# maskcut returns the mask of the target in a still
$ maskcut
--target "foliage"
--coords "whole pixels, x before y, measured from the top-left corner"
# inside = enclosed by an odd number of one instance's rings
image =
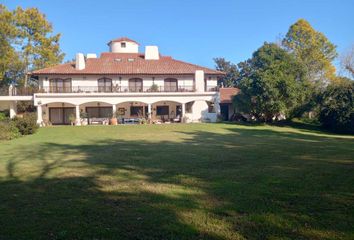
[[[319,120],[324,127],[334,131],[343,132],[354,133],[354,82],[349,81],[339,84],[333,84],[327,87],[322,96],[320,113]]]
[[[236,64],[234,64],[229,61],[227,61],[223,58],[214,58],[214,60],[216,64],[216,70],[220,71],[225,72],[226,75],[220,78],[219,81],[219,85],[221,85],[225,87],[234,87],[238,85],[238,82],[237,82],[239,75],[239,71]]]
[[[17,28],[15,26],[15,20],[13,12],[8,11],[4,5],[0,4],[0,33],[1,31],[0,38],[0,86],[9,83],[11,79],[15,78],[17,74],[23,67],[20,62],[19,54],[18,54],[13,46],[14,43],[18,34]]]
[[[33,104],[33,102],[27,101],[20,101],[18,102],[17,103],[17,112],[21,113],[28,112],[34,112],[36,111],[36,107]]]
[[[13,120],[21,135],[27,135],[34,134],[37,130],[39,126],[37,125],[36,120],[36,114],[34,113],[26,113],[22,115],[24,116],[22,117],[17,117]]]
[[[307,83],[303,69],[300,63],[292,56],[275,44],[270,43],[266,43],[254,53],[252,58],[239,65],[240,69],[240,81],[239,86],[242,92],[234,97],[234,104],[237,111],[249,114],[258,120],[263,121],[271,121],[273,117],[279,114],[284,114],[289,117],[294,108],[303,102],[307,96],[305,91]]]
[[[0,141],[3,140],[10,140],[16,138],[20,136],[20,133],[14,122],[8,119],[9,120],[4,120],[0,121]]]
[[[159,90],[159,86],[158,85],[154,83],[154,84],[151,85],[150,90],[152,92],[158,92]]]
[[[322,87],[327,85],[331,81],[335,81],[335,68],[332,63],[337,55],[336,46],[329,41],[324,34],[313,29],[309,22],[303,19],[301,19],[294,23],[290,28],[282,42],[282,44],[290,53],[294,54],[299,61],[303,64],[307,73],[309,79],[318,86]]]
[[[5,120],[9,118],[8,112],[2,111],[0,113],[0,121],[1,121]]]
[[[44,14],[43,14],[36,8],[23,9],[19,7],[12,11],[7,10],[5,6],[0,4],[0,18],[1,22],[0,27],[1,32],[0,37],[0,52],[2,57],[0,60],[0,80],[14,79],[18,81],[23,80],[27,83],[27,72],[33,70],[50,66],[62,62],[64,55],[61,51],[59,46],[60,34],[52,34],[53,30],[52,26],[47,20]]]
[[[350,74],[353,79],[354,79],[354,44],[346,53],[345,52],[341,58],[341,64],[342,68]]]

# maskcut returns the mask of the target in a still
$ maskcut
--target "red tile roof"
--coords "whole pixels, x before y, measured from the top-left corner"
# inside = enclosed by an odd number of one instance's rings
[[[99,75],[103,74],[110,75],[108,74],[117,75],[159,75],[167,74],[174,75],[187,75],[194,74],[196,70],[202,70],[209,75],[223,75],[224,73],[219,71],[180,61],[168,56],[160,56],[159,60],[144,60],[144,54],[138,53],[102,53],[100,58],[90,58],[86,59],[86,65],[84,70],[76,70],[73,62],[58,65],[34,71],[30,74],[35,75],[71,75],[94,74]]]
[[[139,43],[133,40],[126,37],[123,37],[119,38],[112,40],[108,43],[108,45],[113,42],[131,42],[135,43],[139,45]]]
[[[240,89],[236,88],[221,88],[219,89],[220,95],[220,103],[232,103],[232,98],[239,93]]]

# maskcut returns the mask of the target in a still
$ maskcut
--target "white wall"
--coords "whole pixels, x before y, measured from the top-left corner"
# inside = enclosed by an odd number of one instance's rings
[[[124,75],[120,76],[114,75],[108,75],[104,76],[100,75],[92,75],[82,76],[78,75],[70,76],[63,75],[59,76],[41,76],[39,80],[40,80],[40,86],[45,88],[49,88],[49,83],[50,79],[61,78],[63,79],[70,78],[72,79],[72,85],[73,89],[80,87],[98,87],[98,79],[104,77],[111,78],[113,86],[121,86],[122,89],[128,88],[129,84],[129,79],[134,78],[143,78],[143,87],[146,88],[151,87],[153,83],[154,83],[160,87],[164,87],[164,80],[167,78],[174,78],[178,80],[178,86],[181,88],[185,87],[188,89],[192,89],[194,85],[193,75],[187,76],[179,76],[171,75],[159,76],[161,75],[153,76],[146,76]]]
[[[111,42],[110,45],[110,52],[117,53],[138,53],[139,51],[139,45],[133,42],[126,42],[122,41],[126,44],[126,47],[124,48],[121,47],[121,43],[123,42]]]

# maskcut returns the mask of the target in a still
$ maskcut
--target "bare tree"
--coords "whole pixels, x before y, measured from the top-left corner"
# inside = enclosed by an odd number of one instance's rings
[[[343,69],[351,74],[351,75],[354,79],[354,44],[346,53],[345,52],[341,58],[341,65]]]

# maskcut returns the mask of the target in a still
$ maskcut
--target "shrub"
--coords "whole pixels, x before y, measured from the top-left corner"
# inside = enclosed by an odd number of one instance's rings
[[[354,133],[354,82],[341,83],[343,84],[332,85],[328,86],[321,98],[321,105],[319,119],[320,123],[326,128],[337,132]]]
[[[0,112],[0,121],[2,121],[8,119],[8,114],[7,113],[3,111],[4,112]]]
[[[39,126],[37,125],[36,120],[36,115],[33,113],[25,113],[22,118],[16,118],[13,120],[20,133],[23,135],[29,135],[35,133]]]
[[[10,140],[16,138],[20,136],[20,133],[18,129],[13,121],[8,120],[6,121],[0,121],[0,140]]]

